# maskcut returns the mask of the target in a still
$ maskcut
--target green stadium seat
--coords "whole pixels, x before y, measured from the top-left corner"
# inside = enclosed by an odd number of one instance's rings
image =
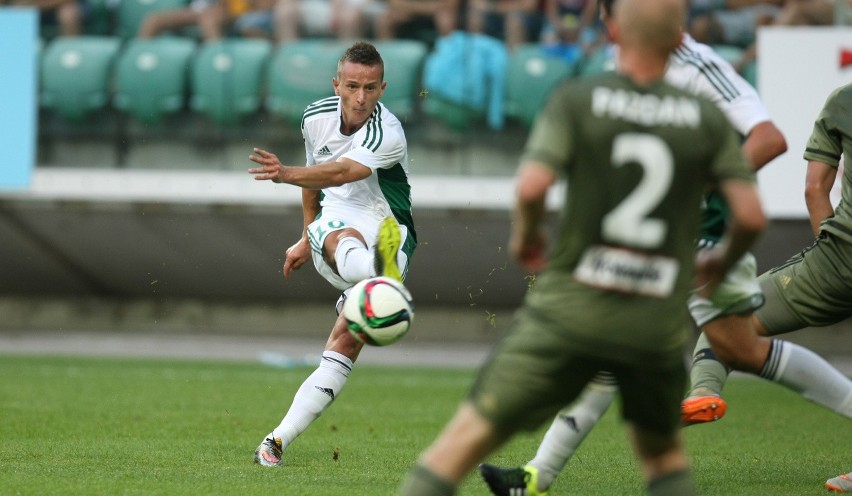
[[[563,58],[549,56],[543,53],[540,44],[531,43],[518,47],[510,56],[507,67],[506,88],[506,100],[505,111],[507,116],[516,118],[526,126],[530,126],[538,112],[546,101],[552,89],[561,81],[571,77],[573,70],[573,65]]]
[[[736,46],[728,45],[724,45],[718,44],[712,46],[713,50],[722,58],[729,63],[733,64],[739,61],[743,54],[745,50]]]
[[[420,85],[422,69],[428,50],[427,45],[421,41],[400,39],[396,40],[376,41],[374,44],[382,56],[385,66],[384,78],[388,83],[381,101],[402,121],[412,117],[417,107],[417,103],[421,89]]]
[[[187,7],[189,0],[120,0],[117,7],[116,16],[116,34],[125,39],[135,37],[142,22],[149,13],[158,11],[180,9]]]
[[[236,123],[244,116],[257,111],[261,108],[263,79],[272,46],[268,40],[231,38],[204,44],[192,63],[190,105],[194,111],[205,114],[218,124],[227,125]]]
[[[274,51],[267,74],[267,97],[264,105],[270,113],[283,117],[291,123],[299,124],[306,106],[319,99],[334,95],[332,79],[336,74],[337,62],[350,43],[336,40],[316,39],[308,39],[283,43]]]
[[[139,39],[131,40],[118,59],[115,78],[116,90],[113,104],[117,108],[128,113],[138,120],[148,124],[158,124],[165,115],[179,111],[184,107],[188,85],[188,71],[191,58],[196,49],[196,44],[193,40],[176,37],[163,37],[149,40]]]
[[[82,121],[93,112],[107,107],[110,98],[112,69],[121,45],[121,39],[113,37],[79,36],[57,38],[47,44],[42,52],[40,67],[41,88],[40,93],[40,106],[53,111],[69,121]]]
[[[609,46],[605,46],[597,49],[583,58],[578,63],[579,70],[577,75],[581,76],[588,76],[600,74],[613,69],[613,59],[612,52]]]

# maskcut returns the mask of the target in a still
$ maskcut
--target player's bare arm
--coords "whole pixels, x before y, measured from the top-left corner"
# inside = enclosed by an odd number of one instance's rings
[[[786,152],[787,148],[786,140],[778,128],[770,121],[765,121],[754,126],[742,146],[743,151],[754,171],[758,170],[778,156]]]
[[[275,154],[255,147],[254,154],[248,156],[250,160],[260,165],[260,167],[250,168],[248,172],[255,175],[255,180],[270,180],[276,183],[284,183],[311,189],[319,189],[341,185],[357,181],[365,178],[372,174],[372,169],[350,159],[341,158],[336,161],[318,164],[308,167],[283,165]]]
[[[834,210],[830,198],[830,193],[835,181],[837,174],[837,170],[829,165],[818,161],[808,161],[805,190],[805,198],[812,229],[815,235],[819,235],[822,221],[834,215]]]
[[[552,169],[543,164],[531,161],[524,164],[520,169],[518,174],[515,210],[509,249],[512,255],[526,270],[537,272],[544,269],[546,262],[546,240],[542,224],[545,213],[545,201],[548,190],[555,183],[556,177]]]

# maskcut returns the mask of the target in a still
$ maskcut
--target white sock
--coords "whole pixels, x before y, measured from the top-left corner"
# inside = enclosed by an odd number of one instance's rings
[[[269,437],[282,439],[282,447],[286,448],[294,439],[307,429],[312,422],[317,419],[339,394],[345,384],[353,365],[351,360],[343,355],[333,351],[325,351],[319,366],[303,383],[297,392],[287,413],[279,425],[273,431]]]
[[[852,381],[838,371],[820,356],[805,348],[790,342],[774,339],[771,346],[769,356],[760,375],[765,378],[782,385],[797,392],[807,399],[847,417],[852,417]]]
[[[347,237],[339,240],[337,248],[335,252],[335,259],[338,273],[342,279],[353,284],[365,279],[376,276],[374,264],[374,254],[359,239],[352,237]]]
[[[608,374],[601,374],[586,387],[578,399],[571,405],[560,412],[546,433],[533,460],[528,463],[539,470],[538,491],[546,491],[588,434],[613,402],[617,391],[613,378]]]

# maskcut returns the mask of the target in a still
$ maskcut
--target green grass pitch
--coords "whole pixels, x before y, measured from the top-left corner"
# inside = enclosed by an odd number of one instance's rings
[[[286,453],[284,469],[264,469],[252,463],[252,452],[265,434],[276,425],[310,368],[280,369],[252,363],[17,356],[0,357],[0,494],[141,495],[241,495],[256,494],[373,496],[394,494],[408,468],[450,417],[473,379],[473,370],[356,367],[338,401]],[[685,432],[687,446],[702,495],[826,495],[822,485],[827,478],[852,469],[852,432],[848,420],[814,405],[776,385],[753,379],[733,378],[726,389],[730,409],[725,419],[714,424],[690,427]],[[550,495],[642,494],[639,474],[615,408],[611,409],[585,442],[552,489]],[[533,455],[542,433],[521,434],[489,460],[498,465],[520,465]],[[463,495],[489,495],[478,475],[472,474],[459,491]]]

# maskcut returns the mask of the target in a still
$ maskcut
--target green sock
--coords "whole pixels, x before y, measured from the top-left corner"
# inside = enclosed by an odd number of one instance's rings
[[[399,496],[450,496],[454,495],[456,489],[455,485],[439,477],[423,466],[418,464],[409,472],[404,482]]]
[[[720,394],[730,372],[728,368],[716,358],[704,333],[702,332],[697,341],[693,355],[693,362],[690,371],[690,395],[699,388],[708,390],[715,394]]]
[[[649,496],[689,496],[697,494],[697,492],[690,470],[684,470],[672,472],[650,481],[647,488]]]

